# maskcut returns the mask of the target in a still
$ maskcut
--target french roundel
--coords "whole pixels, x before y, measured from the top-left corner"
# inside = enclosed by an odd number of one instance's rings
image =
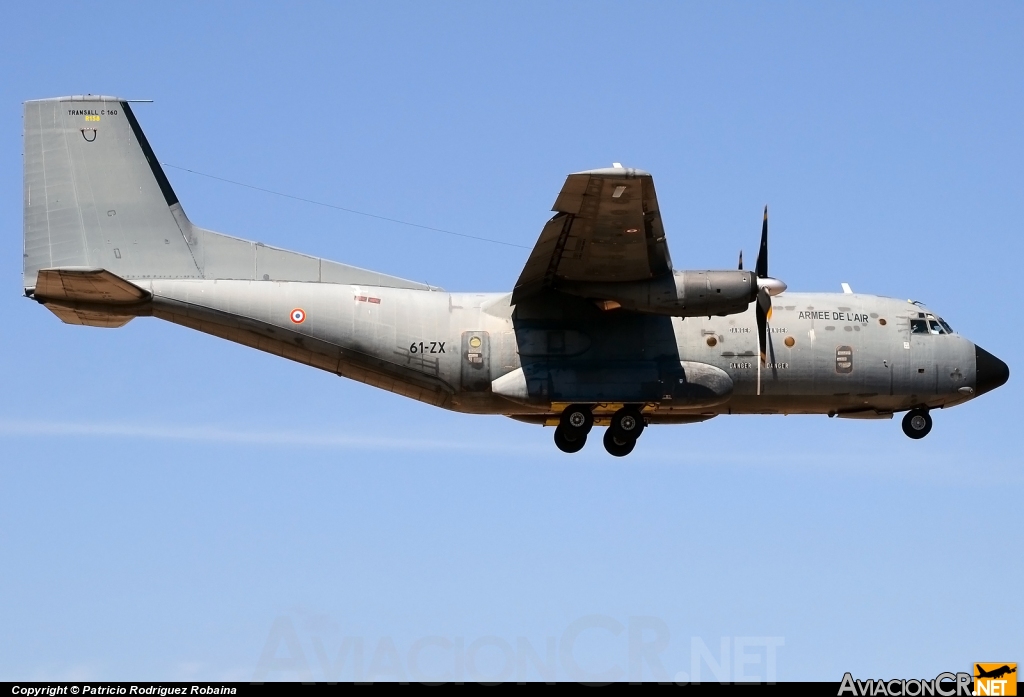
[[[296,324],[300,324],[305,321],[306,316],[305,312],[300,308],[296,308],[291,311],[290,317],[292,322]]]

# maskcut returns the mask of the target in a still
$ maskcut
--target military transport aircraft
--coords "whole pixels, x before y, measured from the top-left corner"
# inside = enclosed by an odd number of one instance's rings
[[[956,333],[939,315],[919,303],[854,293],[792,293],[768,272],[767,208],[754,271],[738,270],[674,270],[650,173],[618,165],[569,175],[511,293],[459,293],[212,232],[194,225],[187,217],[127,101],[92,95],[29,101],[24,104],[24,293],[70,324],[118,328],[137,316],[153,316],[444,408],[468,413],[505,415],[523,422],[553,426],[556,446],[567,453],[581,450],[593,426],[605,426],[604,447],[615,457],[628,454],[647,425],[700,422],[722,414],[822,414],[847,418],[887,419],[904,410],[903,429],[910,438],[923,438],[932,428],[931,410],[963,403],[1007,382],[1008,365]]]

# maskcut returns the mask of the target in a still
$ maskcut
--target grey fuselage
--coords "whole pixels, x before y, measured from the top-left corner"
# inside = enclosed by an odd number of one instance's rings
[[[728,316],[681,318],[597,308],[594,303],[554,292],[514,308],[509,294],[463,293],[368,286],[280,281],[135,279],[133,283],[153,293],[148,314],[289,358],[438,406],[461,412],[502,414],[540,423],[553,423],[566,403],[590,403],[599,415],[625,403],[642,404],[651,423],[695,422],[723,413],[806,413],[874,417],[918,407],[948,407],[979,395],[975,345],[957,334],[911,334],[910,321],[925,309],[909,302],[869,295],[785,292],[774,299],[767,364],[759,360],[754,310]],[[501,389],[502,377],[520,375],[518,389]]]
[[[78,95],[24,103],[24,292],[69,324],[117,328],[137,316],[151,315],[451,410],[506,415],[525,421],[555,425],[574,410],[582,428],[563,449],[579,448],[593,422],[610,426],[606,434],[631,448],[637,434],[612,421],[617,412],[635,428],[639,416],[651,423],[686,423],[725,413],[816,413],[867,418],[890,417],[896,411],[917,410],[917,438],[930,429],[926,410],[960,403],[1006,382],[1008,366],[939,323],[930,334],[927,310],[913,303],[866,295],[790,293],[768,274],[766,209],[756,272],[674,270],[650,173],[619,166],[570,174],[511,294],[450,293],[419,283],[204,230],[190,223],[128,102],[112,97]]]

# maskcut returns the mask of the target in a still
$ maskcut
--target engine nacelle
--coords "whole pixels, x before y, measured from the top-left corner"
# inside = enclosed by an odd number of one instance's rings
[[[710,271],[683,271],[674,273],[678,302],[686,311],[678,316],[723,316],[744,312],[757,297],[758,287],[756,274],[749,271],[736,271],[732,270]]]
[[[744,312],[757,297],[758,287],[756,275],[749,271],[725,270],[724,271],[676,271],[669,277],[640,282],[576,283],[562,283],[557,287],[562,292],[595,300],[606,309],[622,308],[633,311],[682,317],[695,316],[723,316]]]

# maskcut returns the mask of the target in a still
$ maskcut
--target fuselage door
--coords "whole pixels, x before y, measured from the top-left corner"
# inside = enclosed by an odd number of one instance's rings
[[[466,391],[484,391],[490,388],[491,382],[490,359],[488,333],[484,331],[468,331],[462,333],[461,352],[461,379],[462,389]]]

